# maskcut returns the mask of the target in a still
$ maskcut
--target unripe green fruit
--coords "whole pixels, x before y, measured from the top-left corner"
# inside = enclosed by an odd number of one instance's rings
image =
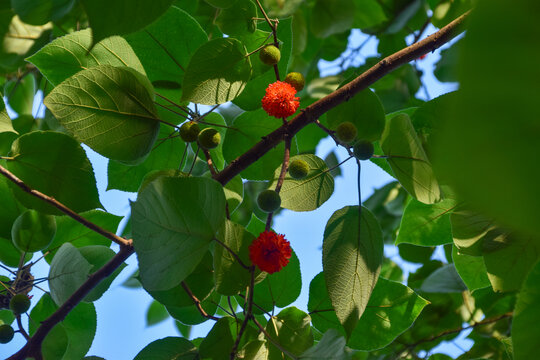
[[[30,300],[27,295],[23,294],[17,294],[11,298],[9,306],[15,315],[19,315],[25,313],[30,307]]]
[[[54,238],[56,231],[56,222],[54,216],[42,214],[34,210],[27,210],[20,215],[15,221],[12,227],[12,239],[13,243],[20,251],[27,252],[36,252],[44,249],[48,247]]]
[[[197,140],[200,131],[199,126],[196,122],[192,121],[191,121],[184,123],[180,128],[180,136],[184,142],[193,142]]]
[[[0,344],[4,344],[8,343],[13,339],[14,335],[14,330],[11,326],[7,324],[2,324],[4,325],[0,325]]]
[[[353,153],[356,158],[360,160],[367,160],[372,157],[372,156],[374,152],[374,147],[372,143],[368,141],[364,140],[361,140],[354,144],[353,149]]]
[[[305,85],[305,81],[304,76],[300,73],[296,72],[292,72],[288,74],[287,75],[284,81],[284,82],[288,83],[294,87],[297,91],[301,91],[304,87]]]
[[[306,177],[309,172],[310,168],[308,163],[304,160],[298,159],[299,160],[294,160],[290,162],[288,172],[289,170],[289,175],[294,179],[302,179]]]
[[[336,135],[339,140],[345,143],[350,143],[355,140],[355,139],[357,135],[357,129],[355,125],[352,123],[347,121],[339,124],[336,129]]]
[[[268,189],[259,193],[257,200],[257,204],[262,211],[269,213],[271,213],[279,209],[281,204],[281,199],[278,193],[273,190]]]
[[[270,65],[274,65],[278,63],[280,59],[281,55],[280,51],[276,46],[272,45],[267,45],[267,46],[260,50],[259,53],[260,60],[265,64]]]
[[[212,128],[205,128],[199,133],[198,137],[198,141],[201,147],[208,150],[216,148],[220,143],[221,139],[221,137],[220,133],[216,130]]]

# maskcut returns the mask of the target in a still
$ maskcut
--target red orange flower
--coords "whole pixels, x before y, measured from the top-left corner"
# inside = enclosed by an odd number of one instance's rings
[[[251,261],[261,269],[261,270],[271,274],[280,271],[283,267],[287,265],[292,254],[292,250],[289,242],[284,237],[284,235],[278,234],[272,231],[263,231],[252,243],[249,247],[249,253]]]
[[[269,84],[266,90],[266,94],[262,100],[262,107],[269,115],[278,118],[285,118],[295,113],[299,106],[299,98],[295,97],[296,93],[296,89],[291,85],[287,83],[279,81]]]

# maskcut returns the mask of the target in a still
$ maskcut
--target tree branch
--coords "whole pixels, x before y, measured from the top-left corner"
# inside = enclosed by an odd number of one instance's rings
[[[84,218],[69,208],[52,197],[51,197],[31,188],[15,175],[2,166],[0,164],[0,173],[24,191],[46,202],[60,210],[62,212],[88,228],[122,246],[127,246],[131,248],[132,240],[127,240],[113,233],[106,230]]]
[[[213,178],[223,185],[260,158],[284,139],[286,135],[292,137],[304,127],[317,119],[329,110],[350,99],[359,92],[367,88],[381,78],[395,69],[413,60],[438,48],[451,40],[464,30],[464,24],[470,13],[470,10],[435,33],[422,40],[407,47],[383,59],[352,81],[302,110],[302,112],[293,119],[268,135],[246,152],[234,160],[224,169]]]
[[[130,242],[126,245],[121,245],[120,250],[112,259],[101,268],[94,273],[71,295],[69,299],[56,310],[50,317],[43,321],[32,337],[28,341],[19,351],[6,360],[23,360],[30,356],[41,356],[41,345],[46,336],[56,324],[60,323],[77,304],[84,299],[87,294],[103,280],[112,274],[134,251]]]

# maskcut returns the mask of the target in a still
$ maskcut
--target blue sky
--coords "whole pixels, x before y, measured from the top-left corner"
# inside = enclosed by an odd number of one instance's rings
[[[145,346],[154,340],[168,336],[180,336],[175,327],[172,318],[151,327],[145,326],[145,314],[152,299],[145,291],[123,288],[121,284],[136,268],[136,257],[132,256],[127,262],[129,266],[124,270],[101,299],[95,302],[98,318],[98,328],[92,347],[88,355],[100,356],[109,360],[132,359]],[[355,162],[349,161],[342,166],[342,176],[335,179],[335,191],[331,198],[317,210],[303,213],[284,210],[275,218],[274,229],[279,233],[285,234],[300,259],[303,285],[301,296],[293,305],[306,311],[307,305],[309,283],[314,276],[322,270],[321,254],[322,236],[326,223],[333,212],[347,205],[357,205],[356,182],[357,176]],[[92,151],[88,150],[96,175],[101,201],[109,212],[119,215],[125,215],[128,210],[128,198],[134,199],[136,194],[127,194],[116,190],[106,191],[107,160]],[[441,51],[437,51],[418,62],[418,66],[424,73],[423,81],[426,85],[431,98],[456,89],[456,84],[442,84],[435,79],[432,72]],[[368,161],[362,161],[361,186],[363,200],[372,194],[373,190],[382,186],[392,179],[375,165]],[[470,346],[470,341],[462,340],[463,334],[455,345],[447,344],[439,347],[439,351],[454,356],[459,354]],[[18,334],[12,343],[0,347],[0,357],[12,354],[24,344],[22,337]],[[323,158],[331,151],[335,149],[335,144],[330,138],[321,142],[317,149],[317,155]],[[349,39],[349,47],[354,48],[364,41],[367,36],[355,30]],[[193,330],[192,337],[204,336],[214,323],[209,321]],[[376,53],[377,42],[373,39],[369,41],[363,49],[362,54],[367,57]],[[320,67],[322,75],[332,75],[332,64],[321,60]],[[48,266],[36,266],[35,275],[41,277],[48,273]],[[397,254],[397,249],[390,246],[385,249],[386,256],[393,257]],[[338,148],[337,153],[339,160],[343,160],[348,156],[343,148]],[[415,270],[415,265],[401,263],[406,270]],[[34,290],[34,302],[40,295],[40,291]],[[418,97],[425,99],[425,93],[420,89]],[[429,27],[426,34],[434,32],[435,27]],[[41,101],[38,97],[36,104]]]

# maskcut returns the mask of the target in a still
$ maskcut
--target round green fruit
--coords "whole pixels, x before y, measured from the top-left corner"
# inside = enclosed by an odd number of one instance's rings
[[[220,133],[216,130],[212,128],[205,128],[199,133],[198,137],[198,141],[201,147],[208,150],[216,148],[220,143],[221,139],[221,137]]]
[[[14,336],[14,330],[11,326],[7,324],[2,324],[4,325],[0,325],[0,343],[3,344],[9,343],[13,338]]]
[[[17,294],[11,298],[9,306],[15,315],[19,315],[24,313],[27,312],[30,307],[30,300],[27,295],[23,294]]]
[[[51,215],[46,215],[33,210],[27,210],[20,215],[15,221],[12,227],[12,241],[16,248],[23,252],[36,252],[44,249],[48,247],[54,238],[56,231],[56,224],[55,217]]]
[[[279,209],[281,204],[281,199],[278,193],[273,190],[268,189],[263,191],[258,195],[257,199],[257,203],[260,209],[265,212],[271,213]]]
[[[292,72],[288,74],[287,75],[284,81],[284,82],[288,83],[294,87],[297,91],[301,91],[304,87],[305,85],[305,81],[304,76],[300,73],[296,72]]]
[[[353,153],[356,158],[360,160],[367,160],[371,158],[374,152],[374,147],[372,143],[368,141],[364,140],[361,140],[354,144],[353,149]]]
[[[265,64],[270,65],[274,65],[278,63],[280,59],[281,55],[280,51],[276,46],[272,45],[268,45],[259,51],[259,56],[261,61]]]
[[[290,162],[288,172],[289,170],[289,175],[294,179],[302,179],[306,177],[309,172],[310,168],[308,163],[304,160],[298,159],[299,160],[294,160]]]
[[[181,139],[185,142],[193,142],[197,140],[200,131],[199,126],[197,123],[193,121],[188,121],[190,122],[185,122],[180,128],[180,135]]]
[[[336,129],[336,135],[337,137],[340,141],[348,144],[355,140],[355,139],[357,135],[357,129],[355,125],[352,123],[347,121],[339,124]]]

